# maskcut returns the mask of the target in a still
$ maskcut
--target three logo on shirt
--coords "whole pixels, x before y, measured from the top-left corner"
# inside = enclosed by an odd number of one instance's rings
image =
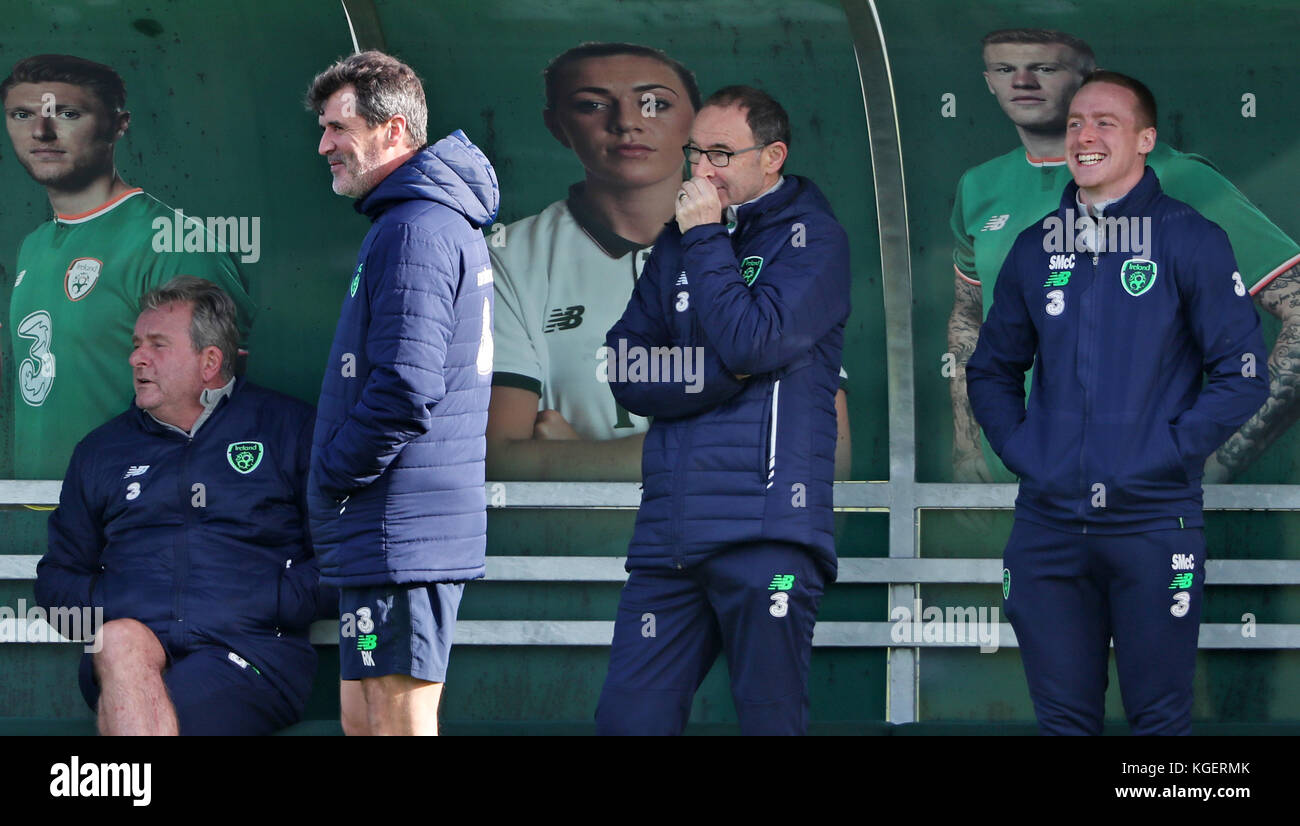
[[[1130,258],[1121,265],[1120,280],[1123,288],[1130,296],[1137,297],[1149,291],[1156,281],[1158,272],[1157,264],[1149,259],[1137,258]],[[1051,271],[1042,287],[1062,287],[1068,285],[1073,270],[1054,271],[1064,267],[1072,267],[1074,263],[1074,256],[1053,255],[1051,261]],[[1059,316],[1064,312],[1066,295],[1063,289],[1053,289],[1044,296],[1049,300],[1044,309],[1048,315]]]

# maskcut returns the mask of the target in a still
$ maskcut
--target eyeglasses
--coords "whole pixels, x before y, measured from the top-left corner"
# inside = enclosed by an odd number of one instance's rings
[[[717,150],[705,150],[689,144],[682,147],[687,162],[693,164],[697,163],[702,155],[707,155],[710,163],[715,167],[720,168],[728,166],[732,156],[763,148],[769,144],[764,143],[737,151]]]

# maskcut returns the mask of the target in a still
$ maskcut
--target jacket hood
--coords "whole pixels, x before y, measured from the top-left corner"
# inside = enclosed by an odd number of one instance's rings
[[[495,170],[480,149],[459,129],[436,143],[425,147],[389,175],[371,192],[355,204],[356,210],[373,220],[396,204],[411,200],[431,200],[458,211],[477,229],[487,225],[495,219],[499,206],[499,187]]]

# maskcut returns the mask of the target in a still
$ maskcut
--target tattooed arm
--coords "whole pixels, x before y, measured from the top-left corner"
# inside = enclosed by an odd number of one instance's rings
[[[955,373],[951,380],[950,389],[953,406],[954,432],[953,450],[954,482],[991,482],[992,478],[983,455],[979,426],[975,418],[967,395],[966,378],[966,365],[975,349],[983,319],[982,288],[957,274],[954,283],[954,302],[947,328],[948,351],[955,356]]]
[[[1209,483],[1226,482],[1243,471],[1300,417],[1300,264],[1279,275],[1257,294],[1256,299],[1263,308],[1282,321],[1282,326],[1268,360],[1269,382],[1269,397],[1263,406],[1207,460],[1203,482]]]

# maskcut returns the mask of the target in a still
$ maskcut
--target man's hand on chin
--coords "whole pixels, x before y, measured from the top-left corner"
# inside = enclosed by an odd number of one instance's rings
[[[694,177],[683,183],[676,200],[676,219],[680,232],[684,234],[691,228],[704,224],[721,222],[722,208],[715,187],[708,178]]]

